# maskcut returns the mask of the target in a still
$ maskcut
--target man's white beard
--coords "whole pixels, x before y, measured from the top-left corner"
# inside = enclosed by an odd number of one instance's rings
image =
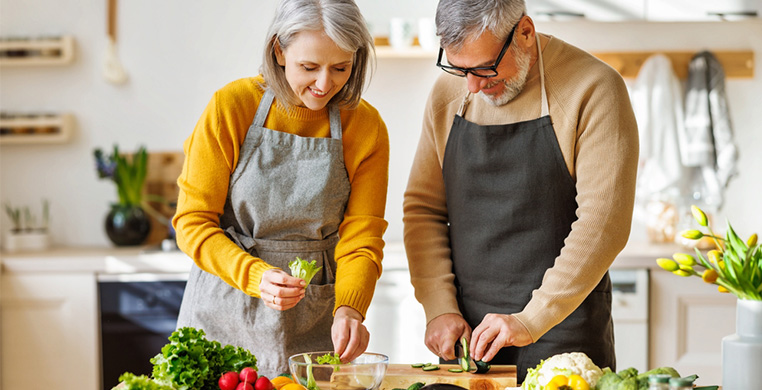
[[[479,92],[479,96],[488,103],[495,106],[501,106],[507,103],[517,96],[522,90],[526,82],[529,70],[531,57],[529,53],[521,50],[515,46],[511,48],[511,53],[516,64],[517,72],[515,76],[509,80],[502,79],[497,81],[503,83],[505,87],[501,94],[495,95],[488,95],[481,91]]]

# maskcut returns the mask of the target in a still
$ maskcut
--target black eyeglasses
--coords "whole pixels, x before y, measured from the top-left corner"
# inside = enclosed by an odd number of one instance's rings
[[[450,74],[461,77],[466,77],[469,72],[476,77],[489,78],[494,77],[498,75],[497,68],[510,44],[518,23],[513,28],[510,33],[495,62],[494,65],[487,67],[483,67],[463,68],[446,65],[441,64],[443,53],[443,48],[440,47],[438,58],[436,65],[438,67]]]

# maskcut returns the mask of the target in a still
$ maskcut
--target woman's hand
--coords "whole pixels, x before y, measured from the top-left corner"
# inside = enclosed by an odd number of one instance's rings
[[[356,310],[348,306],[341,306],[337,310],[334,316],[334,320],[331,331],[335,353],[339,355],[342,362],[346,363],[360,356],[366,349],[368,345],[370,336],[368,331],[362,323],[363,319],[362,315]]]
[[[259,286],[260,290],[260,296],[267,307],[282,311],[292,308],[305,296],[305,281],[299,278],[295,278],[282,270],[278,269],[271,269],[264,272]]]

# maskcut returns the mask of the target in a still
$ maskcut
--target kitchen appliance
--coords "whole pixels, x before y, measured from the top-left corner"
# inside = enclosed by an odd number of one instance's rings
[[[649,368],[648,356],[649,348],[649,333],[648,329],[649,317],[649,270],[644,268],[638,269],[613,269],[609,271],[612,284],[612,315],[614,324],[615,348],[618,370],[634,367],[640,372],[646,372]]]
[[[188,277],[188,273],[138,273],[134,274],[102,274],[98,276],[98,290],[100,314],[101,366],[102,389],[110,389],[118,383],[118,379],[121,374],[128,371],[138,375],[150,375],[152,370],[150,359],[160,352],[162,347],[168,343],[168,338],[175,329],[180,306]]]

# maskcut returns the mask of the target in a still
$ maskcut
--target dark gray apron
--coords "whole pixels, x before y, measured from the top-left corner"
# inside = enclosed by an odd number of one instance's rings
[[[531,298],[534,290],[540,288],[545,271],[552,267],[576,218],[576,190],[574,181],[567,169],[550,119],[544,79],[544,69],[538,36],[539,65],[542,95],[542,113],[540,118],[512,124],[482,126],[465,120],[463,116],[468,103],[468,96],[454,119],[445,150],[443,169],[452,257],[460,310],[471,327],[475,328],[488,313],[512,314],[522,311]],[[534,343],[524,347],[506,347],[492,360],[493,364],[516,364],[519,384],[523,382],[527,369],[535,367],[541,360],[562,352],[584,352],[600,367],[615,367],[613,328],[611,316],[611,283],[607,273],[594,290],[572,314]]]
[[[340,114],[336,107],[329,107],[331,138],[308,138],[268,129],[263,126],[273,101],[273,93],[267,89],[243,143],[238,163],[230,178],[230,184],[220,226],[232,240],[247,252],[289,273],[288,262],[298,257],[307,260],[317,260],[317,265],[323,267],[307,288],[305,298],[292,309],[280,311],[266,307],[260,298],[251,297],[218,277],[193,266],[183,299],[177,327],[190,326],[203,329],[209,339],[246,348],[256,355],[259,374],[271,377],[288,371],[288,356],[298,353],[312,351],[332,351],[331,330],[335,297],[334,289],[336,264],[334,254],[338,233],[350,191],[350,185],[344,163]]]

